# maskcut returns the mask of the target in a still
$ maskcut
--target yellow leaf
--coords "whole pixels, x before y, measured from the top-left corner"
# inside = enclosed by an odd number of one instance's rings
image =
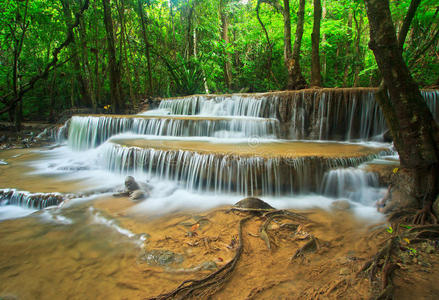
[[[396,173],[398,172],[399,168],[394,168],[393,171],[393,173],[397,174]]]
[[[191,228],[191,232],[192,230],[193,232],[197,230],[198,229],[200,225],[197,223],[198,224],[194,224]]]
[[[402,239],[409,244],[410,244],[410,240],[407,238]]]

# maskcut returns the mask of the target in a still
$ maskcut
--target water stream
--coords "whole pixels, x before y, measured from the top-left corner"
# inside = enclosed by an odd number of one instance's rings
[[[317,207],[329,210],[334,202],[340,200],[348,202],[354,215],[370,221],[382,219],[374,204],[384,195],[386,188],[381,185],[376,174],[367,171],[366,165],[375,162],[395,164],[392,145],[382,141],[386,130],[385,121],[370,89],[357,91],[297,93],[272,93],[252,95],[194,96],[160,101],[160,108],[135,115],[76,115],[57,132],[46,132],[56,140],[56,147],[0,151],[0,244],[9,246],[0,247],[1,258],[0,295],[20,295],[27,298],[37,295],[41,298],[56,298],[56,292],[41,295],[38,282],[53,280],[53,284],[62,284],[56,273],[86,282],[81,288],[65,289],[63,296],[90,298],[94,296],[115,298],[105,287],[116,287],[121,291],[131,288],[125,278],[148,289],[148,283],[140,283],[138,267],[133,264],[147,237],[138,227],[126,228],[127,224],[143,222],[149,217],[190,210],[200,211],[234,203],[247,196],[259,197],[278,208],[310,209]],[[124,190],[123,180],[128,174],[151,187],[149,199],[136,204],[127,198],[114,198],[111,194]],[[423,95],[438,120],[438,91],[424,91]],[[20,292],[20,278],[39,277],[33,263],[43,270],[41,277]],[[93,291],[92,281],[109,281]],[[44,260],[48,252],[54,267]],[[126,294],[136,298],[135,289]]]

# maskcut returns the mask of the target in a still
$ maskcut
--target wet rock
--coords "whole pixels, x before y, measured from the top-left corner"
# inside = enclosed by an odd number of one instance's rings
[[[133,176],[127,176],[125,179],[125,185],[126,189],[128,192],[132,192],[136,190],[139,190],[140,188],[139,184],[138,184]]]
[[[257,209],[274,209],[272,206],[262,200],[258,198],[253,197],[250,197],[243,199],[233,205],[236,207],[242,208]]]
[[[155,249],[145,253],[145,255],[144,259],[148,264],[152,265],[167,266],[171,264],[178,264],[182,263],[184,259],[182,255],[174,253],[174,252],[167,250]]]
[[[145,199],[150,195],[144,191],[139,189],[134,191],[130,194],[130,199],[133,201],[140,201]]]
[[[6,161],[2,160],[0,160],[0,165],[8,165],[8,163]]]
[[[348,200],[344,200],[345,199],[341,200],[337,200],[331,203],[331,208],[335,210],[348,210],[352,207],[351,206]]]

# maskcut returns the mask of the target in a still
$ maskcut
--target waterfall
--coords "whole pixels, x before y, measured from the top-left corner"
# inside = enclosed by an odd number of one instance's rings
[[[0,189],[0,206],[9,205],[21,206],[21,207],[41,209],[43,208],[60,204],[64,199],[62,195],[58,193],[32,193],[24,191],[18,191],[14,189]]]
[[[260,96],[237,95],[232,95],[228,96],[193,96],[181,98],[166,100],[161,101],[159,108],[169,110],[170,114],[183,115],[194,115],[217,116],[243,116],[269,118],[276,118],[276,114],[277,102],[275,98],[259,95]]]
[[[243,156],[225,153],[217,153],[201,154],[194,151],[174,150],[165,150],[149,148],[130,147],[111,143],[106,143],[103,148],[103,163],[105,168],[112,172],[124,174],[140,173],[163,180],[180,182],[185,189],[198,192],[206,190],[218,193],[237,193],[247,195],[276,195],[295,194],[318,191],[325,172],[333,168],[348,167],[353,167],[379,156],[381,154],[374,154],[357,157],[347,157],[329,158],[313,156],[292,158],[276,157]]]
[[[324,195],[332,197],[349,199],[355,202],[366,204],[372,200],[377,200],[381,197],[377,190],[379,187],[378,176],[374,173],[366,172],[360,168],[342,168],[340,169],[333,169],[329,171],[324,175],[320,190],[320,192]]]
[[[279,121],[275,119],[249,118],[159,118],[154,117],[148,118],[138,118],[114,116],[74,116],[71,120],[68,141],[70,147],[77,150],[84,150],[96,147],[104,142],[114,135],[126,132],[131,132],[136,134],[162,136],[194,136],[217,137],[224,137],[227,132],[229,136],[234,134],[243,137],[276,138],[280,136]]]

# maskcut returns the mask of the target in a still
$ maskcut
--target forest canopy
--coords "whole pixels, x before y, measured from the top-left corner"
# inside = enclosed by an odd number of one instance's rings
[[[54,113],[73,107],[108,108],[115,103],[109,100],[117,97],[118,110],[134,108],[140,99],[148,97],[165,97],[198,93],[256,92],[287,89],[288,78],[285,29],[290,19],[291,34],[289,42],[296,49],[296,29],[303,7],[303,34],[299,46],[299,60],[294,60],[294,49],[292,62],[299,62],[305,83],[310,87],[312,64],[312,39],[316,2],[321,4],[321,20],[319,25],[318,52],[322,87],[337,87],[377,86],[381,79],[372,51],[368,49],[369,37],[369,26],[363,1],[243,0],[63,0],[58,1],[38,0],[5,0],[0,3],[0,109],[7,113],[0,115],[3,120],[18,118],[42,119],[53,118]],[[439,84],[439,8],[434,0],[422,0],[409,30],[403,52],[403,56],[413,76],[421,87],[430,87]],[[397,31],[401,26],[411,1],[400,0],[390,2],[393,21]],[[58,50],[55,64],[53,54]],[[27,87],[36,78],[31,89]],[[69,30],[72,34],[69,41]]]

